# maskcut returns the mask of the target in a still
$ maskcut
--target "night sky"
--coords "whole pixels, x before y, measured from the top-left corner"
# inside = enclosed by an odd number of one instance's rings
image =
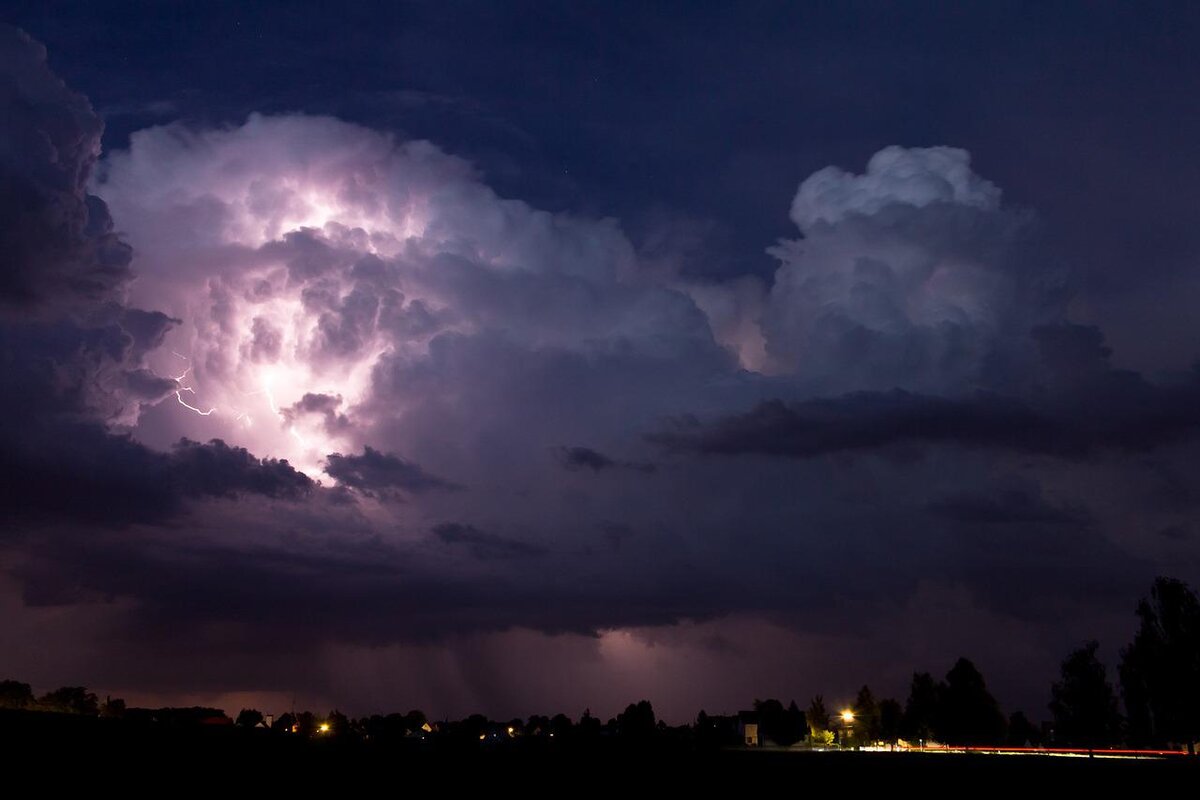
[[[1059,660],[1092,637],[1111,666],[1134,629],[1133,605],[1159,573],[1200,583],[1200,314],[1200,9],[1191,3],[278,3],[50,3],[0,2],[0,168],[0,673],[46,689],[77,683],[142,704],[334,708],[355,714],[420,707],[432,716],[611,713],[644,696],[670,722],[747,707],[755,697],[847,699],[865,681],[880,695],[903,694],[913,669],[943,673],[960,654],[976,661],[1002,704],[1042,718]]]

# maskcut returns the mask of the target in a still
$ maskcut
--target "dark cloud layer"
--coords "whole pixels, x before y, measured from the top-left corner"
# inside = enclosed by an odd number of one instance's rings
[[[844,451],[868,451],[904,443],[922,443],[1005,450],[1073,459],[1089,457],[1106,450],[1146,451],[1191,437],[1200,423],[1200,373],[1188,373],[1166,384],[1154,384],[1133,373],[1109,371],[1070,386],[1069,391],[1022,397],[983,393],[961,397],[941,397],[901,391],[867,392],[788,403],[778,400],[764,402],[744,414],[728,416],[706,424],[692,418],[677,419],[670,430],[649,434],[648,439],[671,450],[722,455],[754,453],[782,457],[807,458]]]
[[[46,68],[46,50],[23,33],[7,28],[0,40],[0,117],[8,121],[0,135],[0,252],[4,253],[5,267],[0,273],[0,301],[8,312],[36,313],[48,306],[74,305],[111,299],[121,285],[130,278],[131,249],[112,232],[112,221],[102,200],[86,192],[86,183],[99,153],[102,124],[85,98],[69,89]]]
[[[1077,509],[1059,508],[1049,504],[1039,496],[1029,491],[1020,489],[1009,489],[990,495],[961,494],[932,501],[926,507],[933,514],[956,522],[976,524],[1018,525],[1024,524],[1075,525],[1085,523],[1088,519],[1086,514]]]
[[[461,545],[467,548],[475,557],[483,560],[515,558],[543,555],[546,551],[543,547],[530,543],[507,538],[480,530],[471,525],[447,522],[434,526],[433,533],[441,541],[450,545]]]
[[[652,473],[657,469],[653,463],[621,461],[614,459],[598,451],[583,446],[564,446],[558,449],[558,454],[565,469],[574,471],[587,470],[598,472],[613,469],[627,469],[647,473]]]
[[[361,455],[330,454],[326,460],[326,473],[344,486],[370,494],[397,491],[413,493],[436,489],[457,489],[455,485],[428,473],[419,466],[396,455],[378,451],[366,445]]]
[[[0,467],[0,499],[11,521],[78,521],[107,525],[167,522],[186,510],[185,500],[200,498],[235,498],[246,494],[298,501],[316,488],[311,480],[284,461],[256,458],[243,448],[231,447],[218,439],[205,444],[183,440],[169,454],[152,450],[126,436],[114,435],[93,424],[52,423],[1,438],[6,456]]]

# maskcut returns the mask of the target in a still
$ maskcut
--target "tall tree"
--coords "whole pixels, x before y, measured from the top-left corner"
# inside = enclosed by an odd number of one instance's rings
[[[1200,602],[1186,583],[1170,578],[1158,577],[1152,586],[1149,596],[1141,601],[1137,608],[1139,627],[1133,641],[1122,653],[1120,679],[1133,737],[1136,741],[1162,743],[1186,743],[1190,752],[1194,752],[1194,743],[1200,736]]]
[[[830,730],[830,717],[823,700],[823,696],[818,694],[812,698],[807,714],[807,721],[809,729],[809,735],[815,738],[825,732]]]
[[[949,672],[939,698],[939,730],[935,731],[938,739],[948,744],[974,746],[996,745],[1004,742],[1005,720],[996,701],[987,688],[983,676],[971,661],[960,657]]]
[[[1117,708],[1117,701],[1103,665],[1097,657],[1098,642],[1092,641],[1068,655],[1061,665],[1061,680],[1052,685],[1049,708],[1054,717],[1056,741],[1064,744],[1094,748],[1115,744],[1119,735],[1120,719]]]
[[[894,745],[901,736],[901,730],[903,715],[903,709],[899,702],[894,699],[888,698],[879,702],[879,716],[880,740]]]
[[[939,710],[938,703],[941,692],[930,672],[913,673],[909,697],[906,702],[902,726],[903,735],[906,739],[922,745],[934,739],[939,720]]]
[[[590,714],[590,707],[583,712],[576,730],[577,734],[581,739],[590,740],[601,735],[602,726],[600,720]]]
[[[871,691],[867,685],[863,685],[859,691],[852,709],[854,714],[853,731],[853,739],[860,745],[874,743],[880,739],[880,712],[879,707]]]
[[[806,717],[793,698],[786,709],[786,742],[780,740],[781,744],[793,744],[804,739],[808,731]]]
[[[807,733],[805,717],[793,700],[785,709],[780,700],[772,699],[754,701],[754,709],[759,718],[761,736],[777,745],[789,746],[801,740]]]

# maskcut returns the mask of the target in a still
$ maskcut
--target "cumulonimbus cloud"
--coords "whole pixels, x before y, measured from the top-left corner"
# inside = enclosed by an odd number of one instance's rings
[[[90,182],[100,123],[45,67],[43,53],[25,37],[5,42],[4,179],[27,204],[0,202],[1,226],[21,259],[5,261],[0,432],[5,509],[27,526],[4,543],[23,569],[12,573],[30,597],[65,606],[105,597],[132,602],[123,635],[168,649],[186,639],[229,654],[274,648],[304,657],[336,640],[374,647],[479,631],[525,628],[583,633],[743,614],[856,636],[932,586],[949,586],[999,616],[1074,602],[1098,585],[1126,587],[1165,552],[1145,545],[1135,526],[1175,531],[1194,511],[1190,440],[1199,406],[1193,375],[1155,381],[1112,368],[1100,332],[1068,321],[1069,286],[1039,245],[1031,214],[1005,205],[999,189],[974,172],[964,150],[885,148],[859,173],[826,168],[801,183],[791,210],[800,236],[771,248],[780,265],[770,286],[752,277],[700,286],[642,264],[618,221],[547,212],[496,194],[470,164],[435,147],[325,117],[258,115],[220,130],[174,124],[134,133],[128,150],[108,155]],[[1161,547],[1188,548],[1187,538],[1154,536]],[[927,458],[894,457],[897,447],[918,447]]]

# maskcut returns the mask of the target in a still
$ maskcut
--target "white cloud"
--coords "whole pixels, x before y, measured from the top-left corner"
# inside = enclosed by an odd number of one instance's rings
[[[872,157],[864,175],[852,175],[834,167],[824,168],[801,183],[791,211],[805,238],[781,243],[770,251],[781,261],[763,318],[767,351],[777,371],[796,373],[813,394],[898,387],[952,393],[1012,379],[1033,353],[1027,331],[1041,320],[1062,318],[1061,299],[1054,294],[1054,274],[1030,245],[1032,233],[1029,215],[1000,206],[1000,190],[971,171],[967,152],[950,148],[906,149],[889,146]]]
[[[853,214],[872,215],[893,203],[921,207],[940,202],[994,211],[1000,204],[1001,192],[999,188],[974,173],[970,165],[970,154],[962,149],[949,147],[911,148],[889,146],[872,155],[864,174],[854,175],[834,166],[829,166],[804,179],[791,205],[791,218],[803,231],[808,232],[822,222],[830,224],[836,223]]]

